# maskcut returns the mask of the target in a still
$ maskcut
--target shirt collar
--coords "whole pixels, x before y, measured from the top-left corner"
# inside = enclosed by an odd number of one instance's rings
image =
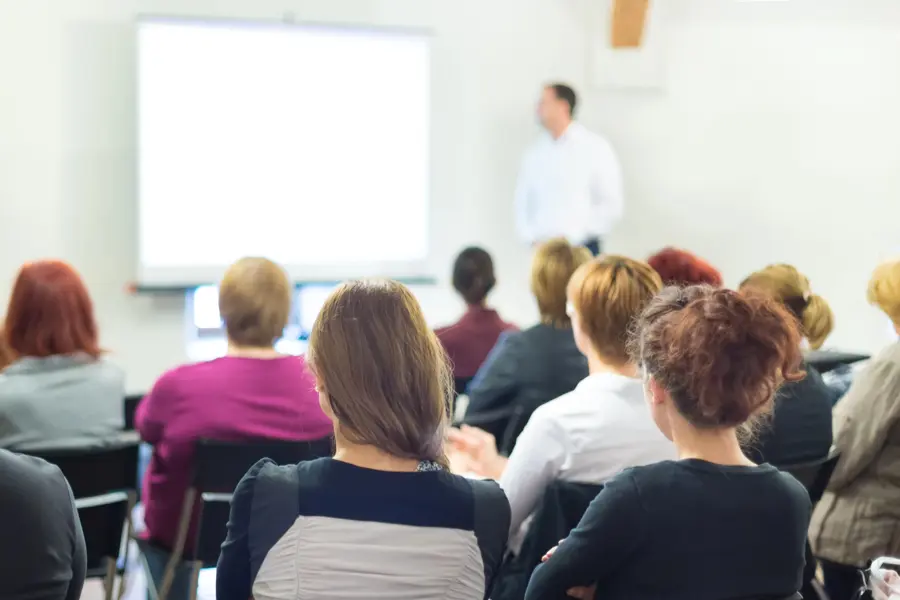
[[[582,126],[577,122],[573,120],[566,129],[559,137],[555,139],[551,136],[550,137],[551,140],[556,143],[563,143],[571,140],[581,132]]]
[[[68,368],[79,365],[88,364],[95,360],[86,353],[78,353],[63,355],[54,355],[46,357],[23,357],[18,359],[12,363],[4,370],[4,374],[23,374],[45,372]]]
[[[643,385],[639,378],[633,378],[613,373],[604,372],[590,375],[577,384],[576,389],[580,392],[589,391],[593,392],[600,391],[610,391],[615,392],[620,391],[625,388],[637,385]]]

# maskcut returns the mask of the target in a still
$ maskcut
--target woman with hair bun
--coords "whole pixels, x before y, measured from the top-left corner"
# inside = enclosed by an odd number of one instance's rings
[[[792,477],[767,464],[757,465],[743,454],[737,431],[770,409],[779,384],[801,379],[799,335],[795,322],[782,306],[768,298],[698,286],[664,289],[641,315],[633,343],[635,360],[643,366],[646,394],[656,426],[674,443],[680,460],[629,469],[607,482],[577,526],[534,573],[525,598],[529,600],[575,597],[613,600],[759,598],[786,598],[801,589],[810,503],[806,490]]]
[[[835,395],[815,368],[804,363],[801,367],[807,375],[799,381],[785,383],[778,391],[772,418],[760,427],[758,435],[746,449],[750,457],[757,462],[768,462],[777,466],[792,465],[819,460],[828,455],[832,442],[832,408]],[[833,314],[827,302],[819,295],[812,293],[809,280],[794,267],[786,264],[778,264],[768,266],[752,274],[741,283],[740,290],[764,294],[781,303],[800,325],[801,332],[813,349],[819,348],[833,329]]]

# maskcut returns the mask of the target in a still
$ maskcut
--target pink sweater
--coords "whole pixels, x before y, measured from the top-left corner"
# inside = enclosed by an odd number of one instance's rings
[[[178,367],[164,374],[141,402],[136,412],[135,425],[142,439],[154,446],[153,458],[144,480],[143,497],[148,538],[166,548],[173,547],[184,494],[190,482],[194,445],[200,439],[232,440],[255,439],[313,440],[332,434],[332,423],[320,408],[314,380],[302,358],[294,357],[267,359],[224,357],[212,361]]]

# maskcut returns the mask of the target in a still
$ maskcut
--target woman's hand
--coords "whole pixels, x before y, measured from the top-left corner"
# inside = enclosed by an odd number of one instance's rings
[[[453,428],[448,432],[448,439],[451,449],[449,453],[451,460],[451,465],[455,461],[459,464],[466,463],[470,471],[480,476],[499,479],[505,468],[507,459],[499,455],[494,436],[487,432],[475,427],[464,425],[459,429]],[[466,457],[465,462],[460,456]]]

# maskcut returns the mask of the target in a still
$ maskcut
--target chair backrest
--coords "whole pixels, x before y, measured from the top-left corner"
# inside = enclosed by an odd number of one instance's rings
[[[136,497],[139,442],[135,436],[123,436],[120,441],[112,445],[95,447],[46,449],[29,453],[57,466],[66,478],[73,492],[86,543],[88,576],[103,576],[107,559],[118,557],[122,541],[123,529]]]
[[[197,443],[195,450],[193,485],[200,497],[200,510],[193,555],[194,559],[202,562],[206,566],[213,566],[217,560],[221,544],[225,537],[230,508],[230,498],[237,485],[249,469],[261,459],[268,458],[282,466],[333,455],[333,438],[329,436],[318,440],[305,441],[258,440],[238,442],[203,440]]]
[[[123,403],[124,423],[124,430],[129,431],[133,431],[135,428],[135,415],[138,405],[145,395],[141,394],[137,394],[135,395],[127,395],[124,399]]]
[[[546,490],[533,515],[518,555],[507,557],[501,568],[491,598],[495,600],[521,600],[524,596],[532,571],[540,564],[542,556],[562,539],[566,537],[579,522],[590,503],[603,489],[602,484],[587,484],[562,481],[554,481]]]
[[[824,493],[841,454],[835,449],[830,454],[822,459],[801,464],[782,466],[781,470],[791,474],[807,489],[813,506],[820,500]]]
[[[870,355],[865,354],[832,350],[812,350],[805,353],[804,358],[807,363],[815,368],[821,373],[825,373],[843,365],[850,365],[870,358]]]

